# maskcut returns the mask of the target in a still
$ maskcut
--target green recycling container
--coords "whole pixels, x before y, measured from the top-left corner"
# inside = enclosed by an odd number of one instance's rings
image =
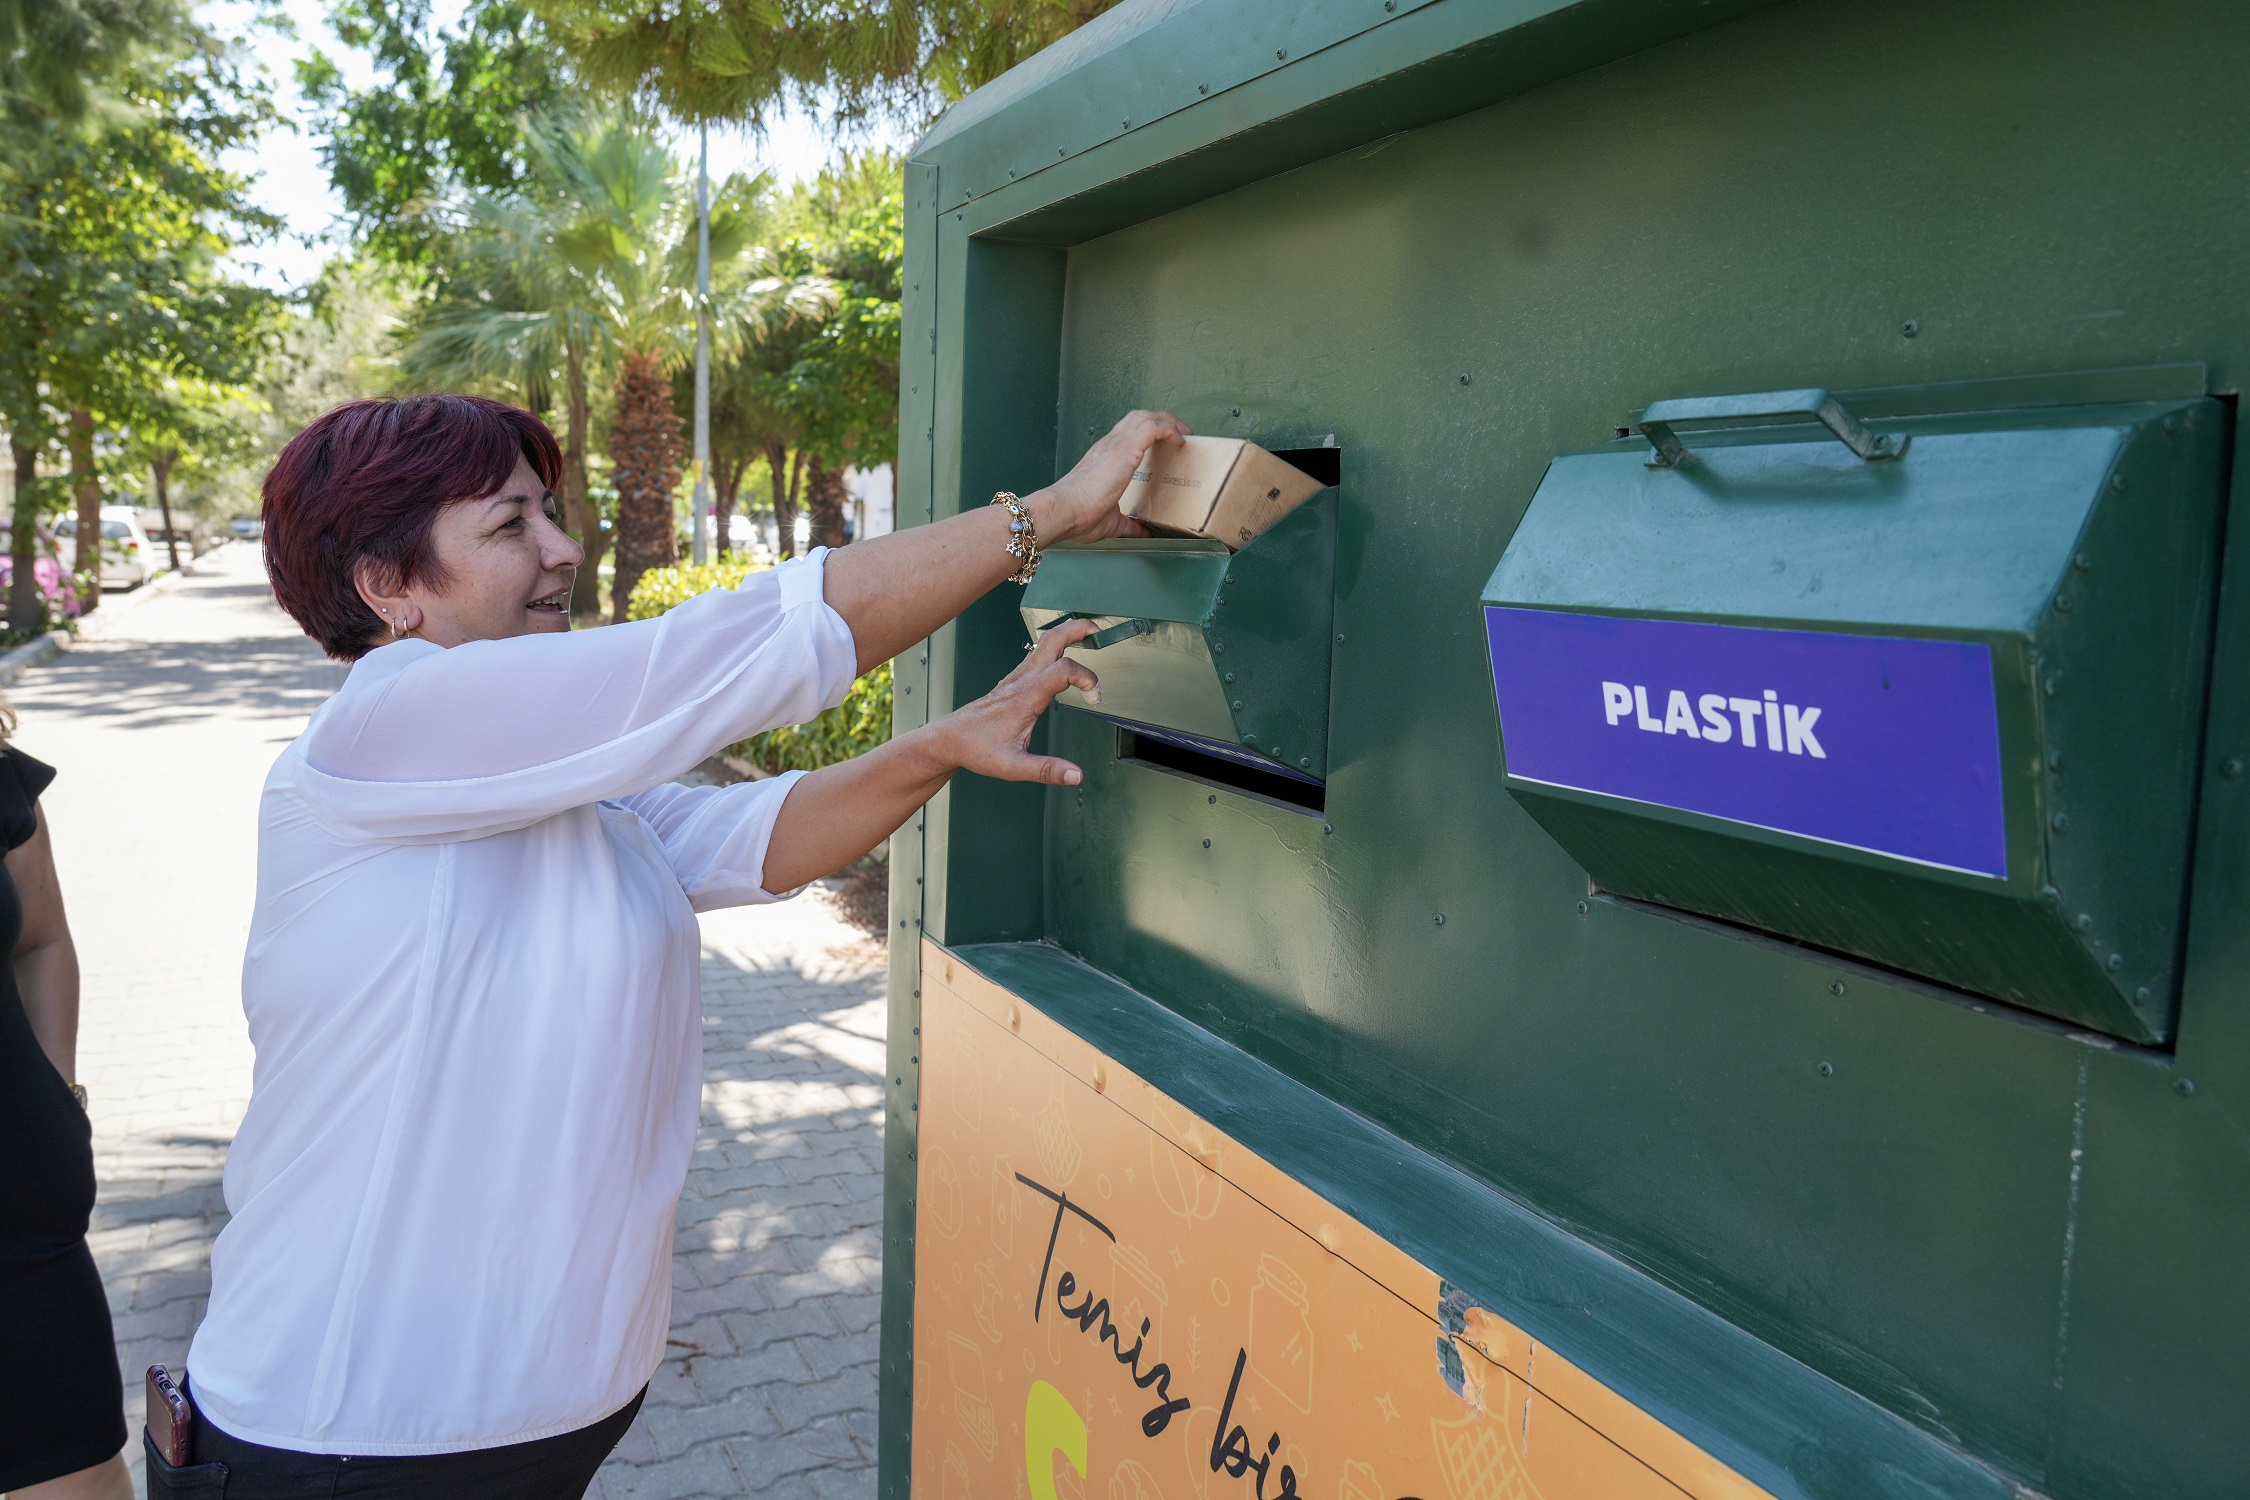
[[[1325,488],[1244,547],[1184,536],[1063,549],[895,663],[901,728],[977,697],[1056,621],[1091,617],[1100,700],[1067,695],[1040,734],[1086,773],[1069,789],[958,779],[894,839],[879,1484],[885,1500],[1659,1497],[2233,1497],[2250,1486],[2250,602],[2237,392],[2250,358],[2250,8],[2206,0],[2147,6],[2032,0],[1129,0],[950,110],[909,154],[900,516],[925,522],[1048,482],[1135,406],[1283,455],[1319,453]]]

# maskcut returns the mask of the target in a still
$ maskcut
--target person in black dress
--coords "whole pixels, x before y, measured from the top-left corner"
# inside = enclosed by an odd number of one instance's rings
[[[120,1375],[104,1289],[86,1240],[96,1189],[89,1118],[74,1080],[80,978],[39,798],[55,774],[50,767],[0,743],[0,938],[13,962],[0,970],[0,1491],[19,1500],[131,1500],[130,1480],[121,1452],[126,1438]],[[12,726],[12,716],[0,705],[0,742]]]

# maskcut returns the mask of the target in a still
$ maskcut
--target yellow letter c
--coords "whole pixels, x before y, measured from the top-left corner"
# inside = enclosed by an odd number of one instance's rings
[[[1052,1464],[1053,1454],[1061,1452],[1082,1479],[1088,1469],[1088,1430],[1080,1415],[1057,1389],[1044,1381],[1036,1381],[1030,1389],[1025,1409],[1025,1462],[1032,1500],[1057,1500]]]

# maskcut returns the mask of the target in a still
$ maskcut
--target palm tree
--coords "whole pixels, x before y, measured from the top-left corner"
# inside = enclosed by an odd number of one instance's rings
[[[695,328],[693,200],[679,163],[653,120],[626,107],[589,115],[548,116],[527,126],[528,186],[520,193],[472,198],[455,213],[458,275],[430,313],[405,359],[411,374],[514,381],[531,394],[560,367],[566,412],[566,507],[589,556],[573,600],[574,612],[599,613],[597,571],[604,540],[586,494],[585,462],[591,419],[587,382],[596,371],[615,376],[609,452],[619,499],[612,617],[620,619],[641,572],[677,560],[672,500],[679,479],[679,425],[672,411],[670,375],[689,350]],[[762,226],[768,180],[737,176],[722,185],[711,214],[714,320],[722,354],[732,351],[728,337],[761,298],[775,296],[750,252]]]

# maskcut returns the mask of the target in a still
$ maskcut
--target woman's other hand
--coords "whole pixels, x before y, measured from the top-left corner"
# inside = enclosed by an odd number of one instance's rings
[[[1059,695],[1073,686],[1081,690],[1089,702],[1099,702],[1098,680],[1093,670],[1063,654],[1095,630],[1094,622],[1080,619],[1047,630],[1019,664],[985,696],[933,722],[928,730],[949,765],[996,779],[1072,786],[1082,779],[1080,768],[1065,759],[1028,753],[1028,741],[1040,717]]]
[[[1027,746],[1039,718],[1061,693],[1074,686],[1098,702],[1098,681],[1092,670],[1062,654],[1094,631],[1093,622],[1078,619],[1049,630],[1004,679],[982,698],[854,759],[824,767],[801,778],[788,793],[770,837],[762,876],[767,891],[784,892],[840,869],[871,850],[940,790],[956,771],[966,770],[999,780],[1071,785],[1082,781],[1081,768],[1062,758],[1030,754]]]
[[[1160,442],[1182,447],[1190,429],[1169,413],[1135,410],[1122,419],[1082,457],[1069,473],[1029,501],[1042,543],[1099,541],[1113,537],[1147,535],[1147,529],[1120,511],[1121,495],[1150,448]]]

